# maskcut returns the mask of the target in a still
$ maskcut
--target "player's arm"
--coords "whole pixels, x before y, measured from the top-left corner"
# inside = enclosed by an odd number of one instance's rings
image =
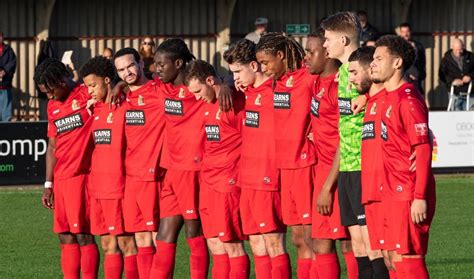
[[[336,187],[336,183],[339,172],[340,156],[340,150],[338,146],[335,154],[333,164],[319,195],[317,199],[317,206],[318,212],[322,215],[327,215],[331,214],[332,209],[333,197],[334,191]]]
[[[352,110],[354,115],[355,115],[362,111],[365,107],[368,101],[368,99],[366,95],[360,95],[352,99],[351,104],[351,110]]]
[[[218,99],[219,107],[222,111],[226,112],[230,110],[233,106],[232,93],[232,89],[228,86],[224,84],[220,87],[219,95],[218,93]]]
[[[427,189],[429,184],[429,180],[431,167],[432,152],[431,147],[429,143],[425,143],[414,146],[417,155],[415,160],[417,165],[416,172],[416,178],[414,196],[414,200],[411,207],[411,213],[412,221],[416,224],[423,222],[427,217],[427,208],[426,197]]]
[[[118,102],[120,98],[120,95],[124,92],[128,92],[129,89],[127,83],[124,81],[122,80],[116,83],[112,90],[111,102],[114,104]]]
[[[54,208],[53,197],[53,190],[52,186],[53,178],[53,174],[56,163],[55,151],[56,149],[56,138],[50,137],[48,143],[46,155],[46,179],[44,191],[42,197],[42,203],[45,208],[52,209]]]

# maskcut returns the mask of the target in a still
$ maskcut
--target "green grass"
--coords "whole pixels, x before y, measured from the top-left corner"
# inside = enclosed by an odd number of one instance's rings
[[[0,278],[61,278],[59,245],[57,238],[52,232],[52,212],[45,209],[40,205],[41,190],[37,188],[18,187],[14,188],[0,188]],[[428,267],[432,278],[474,278],[474,182],[474,177],[444,177],[437,177],[437,206],[435,218],[432,226],[429,252],[427,258]],[[176,265],[175,278],[188,278],[188,249],[183,238],[180,238]],[[288,244],[293,264],[293,269],[295,272],[295,250]],[[103,268],[99,277],[103,278]],[[343,266],[343,274],[345,279],[345,270]]]

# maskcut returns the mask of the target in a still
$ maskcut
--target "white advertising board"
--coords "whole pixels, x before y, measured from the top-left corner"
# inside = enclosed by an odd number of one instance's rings
[[[462,111],[458,112],[429,112],[429,124],[434,136],[434,145],[432,167],[474,167],[474,111]]]

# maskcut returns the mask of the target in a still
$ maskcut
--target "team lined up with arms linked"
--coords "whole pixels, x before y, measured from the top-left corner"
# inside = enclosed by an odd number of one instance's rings
[[[158,46],[154,55],[156,73],[151,81],[146,77],[139,53],[131,48],[120,49],[111,60],[102,57],[92,58],[79,70],[84,84],[74,83],[64,65],[59,60],[49,59],[37,66],[34,79],[39,89],[49,97],[47,169],[43,205],[54,210],[54,232],[58,233],[61,246],[61,266],[65,278],[96,278],[100,256],[93,236],[99,236],[104,255],[105,278],[154,278],[173,278],[177,240],[183,226],[190,253],[190,278],[207,278],[211,254],[213,262],[211,278],[249,278],[251,262],[242,243],[249,241],[257,278],[292,278],[291,266],[285,243],[287,227],[291,227],[291,241],[297,250],[297,278],[340,278],[341,269],[336,250],[336,239],[340,242],[349,278],[429,278],[424,258],[427,252],[429,230],[435,208],[435,183],[431,168],[431,145],[427,109],[419,91],[403,78],[415,58],[414,48],[401,37],[386,35],[377,40],[375,47],[359,47],[360,24],[355,14],[344,12],[330,16],[321,23],[321,31],[310,35],[304,48],[292,38],[282,33],[264,34],[257,44],[245,39],[236,42],[223,55],[234,78],[234,86],[224,83],[209,63],[195,59],[182,39],[168,39]]]

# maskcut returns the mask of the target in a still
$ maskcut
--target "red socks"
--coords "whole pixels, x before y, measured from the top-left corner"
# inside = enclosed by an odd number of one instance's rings
[[[96,244],[89,244],[84,246],[80,246],[81,260],[81,266],[82,278],[85,279],[93,279],[97,278],[100,259],[99,258],[99,253],[98,248]]]
[[[206,241],[203,235],[196,237],[187,239],[188,244],[190,251],[190,267],[191,279],[206,279],[207,277],[209,265],[209,256]]]
[[[255,269],[256,278],[261,279],[272,279],[272,265],[270,257],[268,255],[260,256],[254,255],[254,259]]]
[[[250,270],[250,263],[249,259],[247,255],[231,258],[229,258],[230,264],[230,279],[247,279],[249,278]]]
[[[78,244],[61,244],[61,265],[63,274],[65,279],[80,279],[80,270],[81,254],[80,249]]]
[[[316,255],[316,267],[318,275],[319,278],[330,279],[336,278],[334,279],[340,278],[340,275],[341,271],[340,266],[337,255],[336,253],[332,253],[328,254],[322,254]]]
[[[123,258],[121,253],[117,253],[119,254],[106,254],[105,256],[104,263],[105,279],[121,279],[122,277],[123,265]]]
[[[124,264],[125,278],[128,279],[139,279],[139,276],[137,262],[137,255],[132,255],[124,257]]]
[[[228,254],[224,254],[216,255],[213,254],[212,257],[213,259],[212,276],[213,279],[225,279],[229,278],[230,268],[230,263],[229,259]]]
[[[353,253],[354,252],[345,252],[347,253],[343,253],[345,260],[347,270],[348,278],[349,279],[357,279],[358,277],[358,267],[357,262]]]
[[[428,279],[429,275],[424,258],[403,258],[402,262],[394,262],[398,279],[399,278],[416,279]]]
[[[153,259],[153,263],[150,278],[157,279],[168,279],[173,278],[174,266],[175,266],[176,244],[174,243],[169,243],[157,240],[156,241],[156,253]]]
[[[272,278],[275,279],[287,279],[291,278],[291,265],[290,261],[289,256],[287,253],[279,255],[273,258],[271,258],[272,268]]]
[[[300,279],[310,279],[310,272],[312,260],[311,258],[298,258],[297,263],[297,278]]]
[[[152,245],[148,247],[138,247],[137,262],[139,277],[147,279],[150,278],[150,273],[153,261],[153,258],[155,253],[155,249]]]

